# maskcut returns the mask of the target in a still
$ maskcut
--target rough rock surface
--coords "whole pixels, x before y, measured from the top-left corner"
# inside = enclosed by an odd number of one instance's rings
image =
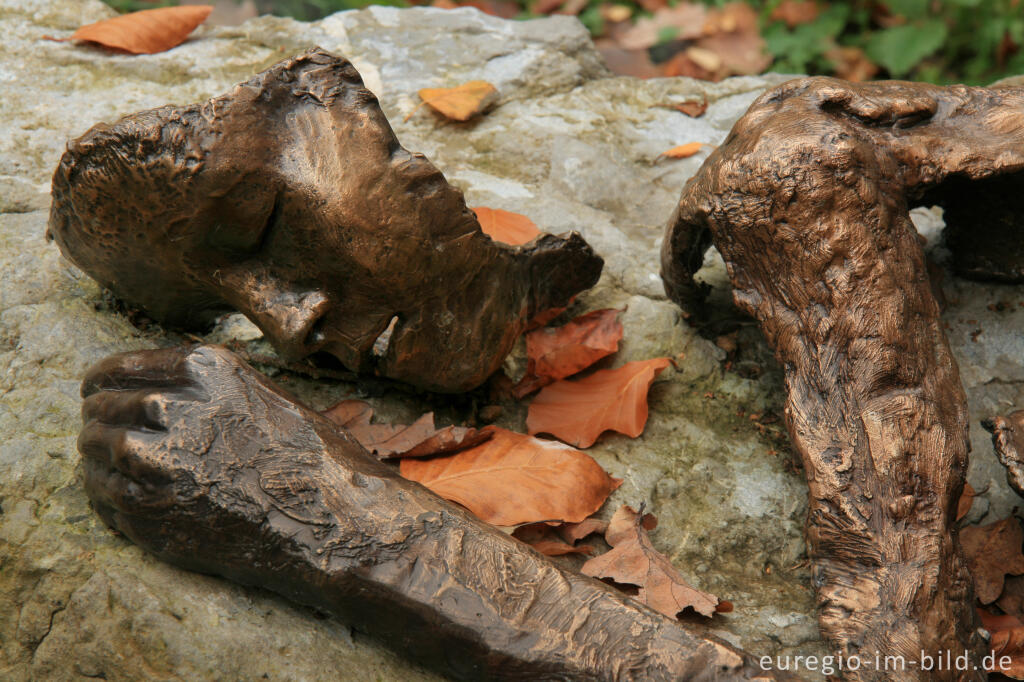
[[[521,23],[506,22],[471,11],[374,9],[338,14],[310,25],[266,16],[233,28],[201,29],[186,44],[160,55],[129,57],[42,39],[112,14],[99,0],[0,0],[0,84],[0,381],[0,679],[295,679],[412,680],[433,678],[345,624],[266,593],[167,567],[107,530],[87,506],[75,438],[80,427],[78,385],[85,368],[111,352],[176,344],[188,337],[162,329],[120,305],[44,242],[49,180],[65,142],[99,121],[165,103],[185,104],[215,95],[288,55],[315,45],[352,58],[408,148],[426,153],[466,194],[469,203],[522,212],[550,233],[578,228],[607,261],[603,279],[569,314],[607,306],[626,307],[623,349],[605,364],[683,353],[678,372],[665,371],[651,392],[651,420],[641,439],[605,435],[590,451],[610,472],[627,480],[605,509],[645,501],[661,520],[653,540],[696,585],[735,603],[734,613],[716,616],[706,627],[757,654],[822,654],[801,542],[806,493],[778,420],[782,394],[778,370],[754,325],[731,310],[722,263],[711,252],[705,274],[723,311],[703,335],[688,326],[663,293],[657,271],[659,239],[682,186],[704,158],[654,162],[659,152],[687,141],[718,143],[757,94],[783,77],[742,78],[711,84],[679,78],[644,81],[609,76],[580,24],[566,17]],[[1024,406],[1023,290],[947,279],[949,330],[972,404],[972,486],[987,491],[976,503],[971,521],[1001,519],[1019,500],[1007,486],[979,418]],[[353,395],[372,401],[383,418],[408,419],[433,408],[444,422],[469,420],[488,399],[483,393],[447,399],[415,394],[382,381],[347,382],[281,367],[251,325],[236,316],[228,318],[204,338],[237,344],[283,384],[319,408]],[[402,122],[418,102],[418,88],[455,85],[471,79],[489,79],[502,93],[500,106],[475,124],[448,124],[424,109]],[[704,117],[694,120],[661,105],[707,95],[712,104]],[[505,403],[501,425],[522,430],[526,404]]]

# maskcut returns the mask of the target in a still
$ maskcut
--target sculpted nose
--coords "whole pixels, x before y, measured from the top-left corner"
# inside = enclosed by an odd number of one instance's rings
[[[289,292],[281,292],[257,302],[248,313],[249,317],[264,333],[281,354],[291,359],[302,358],[318,350],[325,341],[320,323],[324,318],[330,306],[327,296],[319,290],[299,293]]]

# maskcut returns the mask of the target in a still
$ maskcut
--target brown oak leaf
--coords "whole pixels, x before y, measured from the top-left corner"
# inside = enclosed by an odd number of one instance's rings
[[[1005,575],[1019,575],[1024,573],[1024,555],[1021,548],[1024,543],[1024,532],[1016,518],[1011,517],[985,526],[968,526],[960,531],[960,539],[966,561],[973,578],[976,594],[981,604],[989,604],[996,600],[1003,591]]]
[[[588,560],[580,570],[586,575],[611,580],[619,584],[634,585],[639,588],[636,599],[671,618],[675,618],[688,607],[705,616],[712,616],[719,605],[719,598],[691,587],[672,565],[668,559],[654,548],[647,533],[644,522],[645,516],[625,504],[614,514],[605,537],[613,549],[607,553]]]

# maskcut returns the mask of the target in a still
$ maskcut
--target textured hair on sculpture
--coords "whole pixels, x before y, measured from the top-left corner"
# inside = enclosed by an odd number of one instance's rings
[[[476,387],[495,371],[533,314],[566,305],[573,295],[597,282],[603,262],[575,232],[565,239],[547,234],[520,248],[498,244],[485,235],[461,195],[425,157],[402,148],[377,102],[350,63],[316,48],[278,64],[218,98],[185,107],[165,107],[128,116],[112,125],[98,125],[70,144],[55,173],[48,235],[75,264],[128,302],[141,307],[161,323],[197,328],[230,309],[243,311],[287,358],[299,358],[325,350],[354,371],[377,373],[432,390],[458,391]]]

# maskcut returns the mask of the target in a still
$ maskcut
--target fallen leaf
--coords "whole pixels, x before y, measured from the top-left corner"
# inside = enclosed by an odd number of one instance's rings
[[[769,15],[771,20],[785,22],[790,29],[799,25],[813,22],[819,15],[820,11],[815,0],[782,0]]]
[[[675,159],[681,159],[693,156],[699,152],[703,148],[703,143],[697,142],[690,142],[670,149],[661,153],[659,157]]]
[[[467,121],[482,113],[496,102],[498,98],[497,89],[491,84],[485,81],[476,80],[451,88],[422,88],[418,92],[422,102],[447,118],[458,121]],[[412,116],[418,108],[406,116],[406,120]]]
[[[986,671],[999,673],[1014,679],[1024,679],[1024,627],[1017,627],[993,632],[989,643],[991,655],[986,658]],[[1004,666],[1005,661],[1004,656],[1009,658],[1009,664]]]
[[[440,496],[461,504],[488,523],[507,526],[544,521],[580,522],[598,510],[611,492],[622,483],[610,477],[589,455],[560,443],[539,439],[492,426],[482,430],[493,435],[489,441],[454,455],[426,460],[402,459],[400,471],[405,478],[419,482]]]
[[[996,614],[986,609],[980,608],[975,608],[981,620],[983,627],[991,633],[1000,630],[1010,629],[1024,626],[1024,622],[1021,622],[1017,616],[1006,614]]]
[[[678,111],[688,116],[695,118],[702,116],[706,111],[708,107],[708,101],[705,96],[700,102],[691,101],[675,104],[674,108]]]
[[[879,66],[873,63],[862,49],[854,46],[838,46],[825,52],[824,56],[832,63],[836,77],[855,82],[867,81],[875,77],[880,70]]]
[[[513,212],[480,206],[472,208],[477,217],[483,232],[496,241],[512,245],[522,245],[531,241],[543,232],[526,216]]]
[[[60,42],[78,40],[92,43],[108,48],[134,54],[151,54],[166,51],[182,43],[190,33],[206,20],[213,8],[209,5],[188,5],[144,10],[122,15],[80,27],[68,38],[58,39],[45,36],[50,40]]]
[[[689,40],[698,38],[702,35],[708,12],[704,5],[687,2],[680,2],[674,7],[665,7],[654,12],[652,17],[639,19],[634,26],[620,36],[618,41],[621,47],[628,50],[645,49],[662,42],[666,32],[673,32],[673,40]]]
[[[694,588],[687,583],[667,558],[654,548],[643,524],[643,516],[625,504],[613,516],[606,533],[606,539],[613,549],[609,552],[589,560],[582,566],[581,572],[590,576],[639,587],[636,599],[671,618],[675,618],[688,607],[707,617],[712,616],[719,604],[719,598]]]
[[[652,62],[647,48],[631,49],[625,49],[612,40],[602,39],[595,42],[596,47],[610,70],[616,74],[644,79],[658,77],[662,75],[661,69]]]
[[[703,68],[688,55],[687,51],[683,51],[676,54],[661,66],[662,74],[667,77],[687,77],[705,80],[722,80],[717,74]]]
[[[629,6],[620,4],[614,4],[612,5],[603,5],[599,7],[599,13],[604,20],[613,23],[617,23],[627,21],[632,17],[633,12],[633,8]]]
[[[411,425],[381,424],[372,424],[373,409],[368,403],[356,400],[344,400],[324,411],[325,416],[344,428],[367,450],[381,459],[423,457],[451,453],[478,445],[492,437],[488,431],[464,427],[450,426],[436,429],[432,412],[426,413]]]
[[[1010,576],[1005,579],[1003,591],[995,603],[1003,612],[1017,616],[1024,617],[1024,575],[1020,576]]]
[[[530,434],[549,433],[563,441],[578,447],[590,447],[602,433],[609,430],[618,432],[634,438],[642,433],[648,417],[647,393],[656,376],[671,364],[669,358],[657,358],[652,360],[631,362],[617,369],[598,371],[584,378],[572,381],[562,380],[543,388],[528,408],[527,426]]]
[[[575,546],[574,544],[563,541],[554,535],[554,528],[546,523],[534,523],[517,527],[511,534],[515,537],[525,543],[530,545],[539,552],[548,556],[560,556],[568,554],[593,554],[593,547],[586,545]]]
[[[973,504],[973,501],[976,493],[972,486],[968,483],[965,483],[962,493],[958,501],[957,511],[955,520],[958,521],[962,520],[969,512]]]
[[[621,311],[614,309],[600,309],[575,318],[561,327],[539,329],[527,333],[525,338],[528,361],[527,373],[536,377],[557,380],[576,374],[601,359],[616,352],[623,335],[623,328],[617,317]]]
[[[746,3],[733,2],[710,12],[703,28],[704,35],[687,49],[688,56],[696,59],[698,55],[714,55],[714,81],[732,75],[749,75],[761,73],[771,65],[772,57],[766,53],[766,43],[761,36],[757,12]]]
[[[974,582],[977,597],[982,604],[988,604],[996,600],[1003,591],[1006,574],[1017,575],[1024,573],[1024,555],[1021,550],[1024,543],[1024,532],[1016,518],[1011,517],[982,527],[968,526],[960,531],[960,539],[966,561]]]
[[[589,535],[596,533],[604,534],[607,530],[608,526],[608,522],[594,517],[592,517],[577,523],[564,524],[556,529],[560,536],[568,543],[573,544],[577,541]]]

